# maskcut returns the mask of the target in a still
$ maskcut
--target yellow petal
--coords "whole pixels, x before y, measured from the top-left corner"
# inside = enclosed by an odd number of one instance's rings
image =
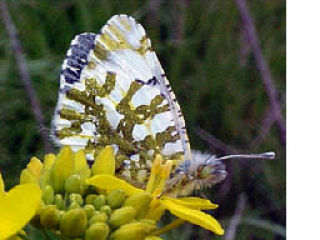
[[[106,190],[111,191],[115,189],[120,189],[124,190],[127,195],[132,195],[138,193],[143,192],[143,190],[135,187],[123,180],[111,175],[96,175],[87,180],[87,184],[92,185],[98,188]]]
[[[82,150],[78,150],[75,154],[75,172],[76,172],[86,167],[87,167],[87,163],[85,155],[83,150],[81,149]]]
[[[162,238],[155,236],[148,236],[143,240],[164,240]]]
[[[113,151],[113,147],[111,146],[106,146],[99,154],[95,160],[94,164],[92,166],[92,171],[93,175],[106,174],[110,175],[114,175],[115,171],[115,157]]]
[[[37,210],[40,202],[41,196],[41,190],[37,185],[33,184],[26,184],[22,185],[19,185],[10,190],[7,195],[0,198],[0,239],[5,239],[9,237],[17,232],[33,217]]]
[[[223,235],[224,231],[218,221],[216,220],[211,216],[205,213],[198,210],[191,209],[182,205],[177,204],[170,200],[161,200],[161,203],[174,215],[181,219],[185,220],[193,224],[198,225],[215,233],[219,235]]]
[[[74,160],[74,155],[70,147],[66,146],[67,147],[63,147],[57,156],[55,161],[52,167],[51,168],[51,173],[50,177],[51,185],[53,186],[54,190],[58,192],[62,192],[64,189],[65,180],[71,175],[74,173],[74,169],[75,165]]]
[[[162,160],[163,162],[162,156],[159,154],[157,154],[152,164],[150,176],[146,187],[146,192],[153,194],[155,190],[159,185],[159,180],[160,182],[159,176],[161,173],[163,169]]]
[[[4,195],[5,195],[5,186],[2,178],[1,171],[0,174],[0,197]]]
[[[40,177],[43,166],[42,162],[37,158],[36,157],[32,157],[30,161],[27,165],[27,169],[29,169],[36,178],[38,181],[40,178]]]
[[[167,160],[165,164],[162,166],[160,176],[162,177],[160,178],[167,179],[169,177],[171,170],[172,166],[172,162],[171,160]]]
[[[211,201],[207,199],[203,199],[196,197],[182,197],[177,199],[175,198],[171,198],[169,197],[165,196],[161,198],[164,200],[169,200],[174,203],[185,206],[186,207],[197,210],[207,210],[214,209],[218,208],[218,205],[211,203]]]

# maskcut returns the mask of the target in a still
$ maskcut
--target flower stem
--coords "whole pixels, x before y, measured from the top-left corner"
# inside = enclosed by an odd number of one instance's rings
[[[44,235],[46,240],[51,240],[50,236],[49,235],[45,229],[43,227],[41,230],[43,234]]]
[[[177,219],[168,224],[164,226],[164,227],[153,232],[152,231],[152,235],[157,235],[155,236],[161,235],[181,225],[186,221],[182,219]]]
[[[22,234],[17,234],[18,237],[24,240],[30,240],[28,237]]]

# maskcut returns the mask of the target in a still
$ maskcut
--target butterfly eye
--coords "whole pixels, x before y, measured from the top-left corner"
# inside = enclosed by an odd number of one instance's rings
[[[205,166],[205,168],[204,166],[200,172],[200,178],[203,179],[207,178],[211,173],[212,169],[211,171],[210,166]]]

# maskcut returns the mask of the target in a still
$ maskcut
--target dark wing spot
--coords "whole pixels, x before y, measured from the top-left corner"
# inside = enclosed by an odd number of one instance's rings
[[[135,81],[143,85],[146,83],[144,81],[139,79],[135,79]]]
[[[73,43],[70,47],[68,52],[69,52],[65,59],[64,63],[65,63],[64,67],[61,71],[61,73],[64,77],[67,83],[72,84],[75,82],[79,81],[82,69],[87,65],[87,58],[90,51],[90,50],[94,48],[94,46],[95,34],[89,33],[79,34],[75,39],[75,43]]]
[[[148,85],[153,85],[153,86],[157,84],[159,84],[159,82],[155,76],[154,76],[145,83]]]

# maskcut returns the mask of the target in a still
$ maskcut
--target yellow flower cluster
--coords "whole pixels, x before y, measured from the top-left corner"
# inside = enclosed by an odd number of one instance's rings
[[[181,224],[185,221],[198,225],[219,235],[224,233],[219,223],[212,217],[200,210],[216,209],[217,205],[213,204],[208,200],[195,197],[172,198],[161,195],[171,170],[171,160],[164,163],[160,154],[156,158],[152,166],[150,177],[145,190],[134,187],[125,181],[115,176],[115,159],[112,146],[107,146],[97,155],[91,169],[87,164],[84,152],[80,150],[75,153],[68,147],[63,147],[57,156],[50,154],[46,155],[43,162],[33,156],[26,168],[20,174],[20,185],[16,187],[7,193],[4,192],[4,185],[1,178],[0,182],[0,239],[4,239],[15,234],[32,218],[31,223],[35,227],[48,229],[58,236],[65,238],[73,238],[91,240],[107,239],[116,240],[136,239],[141,240],[153,240],[160,239],[158,236]],[[167,209],[179,219],[161,229],[157,229],[157,222]],[[1,229],[5,225],[7,230]]]

